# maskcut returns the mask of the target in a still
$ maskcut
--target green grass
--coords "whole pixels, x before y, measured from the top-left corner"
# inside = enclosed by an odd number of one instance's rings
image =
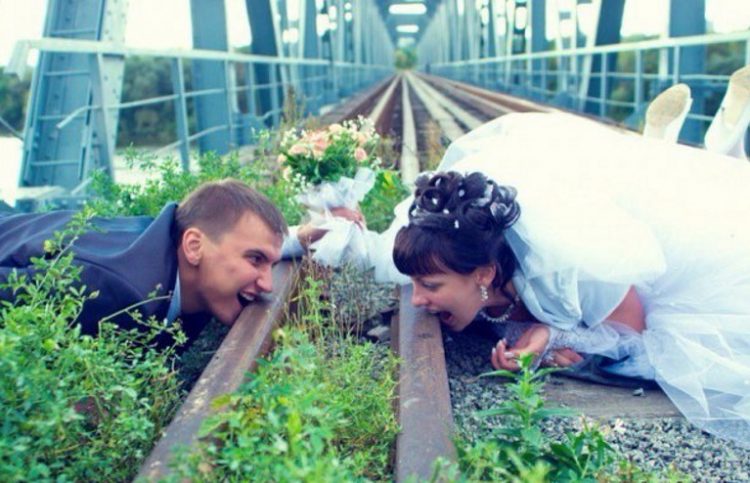
[[[189,478],[194,481],[265,481],[288,482],[296,481],[325,482],[380,480],[391,480],[390,453],[398,429],[392,406],[396,383],[396,360],[387,347],[359,342],[336,326],[335,311],[323,296],[324,279],[307,276],[298,301],[299,312],[274,334],[275,350],[267,360],[261,361],[257,370],[235,394],[220,397],[212,403],[223,410],[205,422],[202,428],[204,438],[198,446],[180,453],[171,482]]]
[[[84,302],[97,295],[76,286],[81,269],[72,264],[71,244],[78,235],[86,230],[89,210],[78,215],[67,229],[45,244],[46,258],[33,260],[36,272],[32,277],[11,275],[5,287],[15,294],[14,303],[3,301],[0,306],[0,404],[4,413],[0,444],[0,481],[126,481],[132,478],[141,462],[171,417],[182,395],[177,377],[169,364],[175,348],[155,351],[149,343],[159,332],[156,321],[142,321],[147,330],[122,331],[110,323],[101,323],[99,337],[81,336],[77,325],[73,323]],[[173,329],[178,339],[182,339],[177,329]]]
[[[560,369],[543,369],[532,371],[533,354],[526,354],[518,361],[522,369],[517,373],[501,370],[484,375],[510,378],[509,390],[511,395],[494,408],[481,413],[484,417],[501,416],[503,424],[492,437],[473,443],[462,440],[457,441],[459,460],[457,465],[438,460],[435,467],[434,480],[455,482],[484,481],[547,482],[674,482],[691,481],[688,477],[673,470],[654,473],[640,469],[613,448],[607,440],[611,429],[581,417],[580,430],[567,432],[562,440],[556,441],[541,431],[539,422],[549,418],[570,417],[576,415],[571,410],[547,407],[541,393],[547,375]]]

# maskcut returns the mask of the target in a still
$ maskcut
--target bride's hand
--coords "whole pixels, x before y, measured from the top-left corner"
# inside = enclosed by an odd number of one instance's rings
[[[297,237],[303,248],[308,249],[309,245],[321,239],[327,232],[327,230],[319,227],[314,226],[309,222],[298,227],[297,233]],[[330,209],[330,213],[336,217],[344,218],[355,223],[362,229],[366,229],[366,224],[363,214],[357,209],[352,209],[344,207],[335,207]]]
[[[356,209],[352,209],[344,207],[336,207],[329,210],[334,216],[346,219],[355,223],[361,228],[365,229],[367,227],[365,219],[358,206]]]
[[[494,368],[515,371],[519,369],[517,361],[521,354],[532,352],[538,358],[546,347],[550,336],[549,328],[542,324],[533,324],[529,329],[524,332],[513,348],[508,348],[504,339],[500,341],[492,351],[491,362]]]

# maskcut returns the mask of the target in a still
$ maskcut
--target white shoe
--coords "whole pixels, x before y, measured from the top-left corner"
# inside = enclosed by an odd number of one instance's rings
[[[704,141],[706,149],[713,152],[739,157],[745,160],[744,139],[747,128],[750,123],[750,64],[736,71],[731,75],[725,95],[719,108],[706,133]]]
[[[645,117],[645,126],[643,134],[646,137],[660,139],[673,143],[677,142],[683,124],[692,104],[691,92],[689,86],[681,83],[672,86],[661,93],[650,102]]]

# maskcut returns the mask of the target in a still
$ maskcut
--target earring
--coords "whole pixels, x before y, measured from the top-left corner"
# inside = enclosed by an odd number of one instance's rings
[[[479,288],[481,301],[486,302],[489,298],[487,287],[483,285],[480,285]]]

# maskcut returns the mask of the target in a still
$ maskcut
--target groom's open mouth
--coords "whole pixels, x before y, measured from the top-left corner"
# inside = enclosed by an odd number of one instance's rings
[[[238,293],[237,297],[241,306],[244,308],[251,303],[252,303],[256,300],[256,296],[254,294],[250,294],[241,292],[239,293]]]

